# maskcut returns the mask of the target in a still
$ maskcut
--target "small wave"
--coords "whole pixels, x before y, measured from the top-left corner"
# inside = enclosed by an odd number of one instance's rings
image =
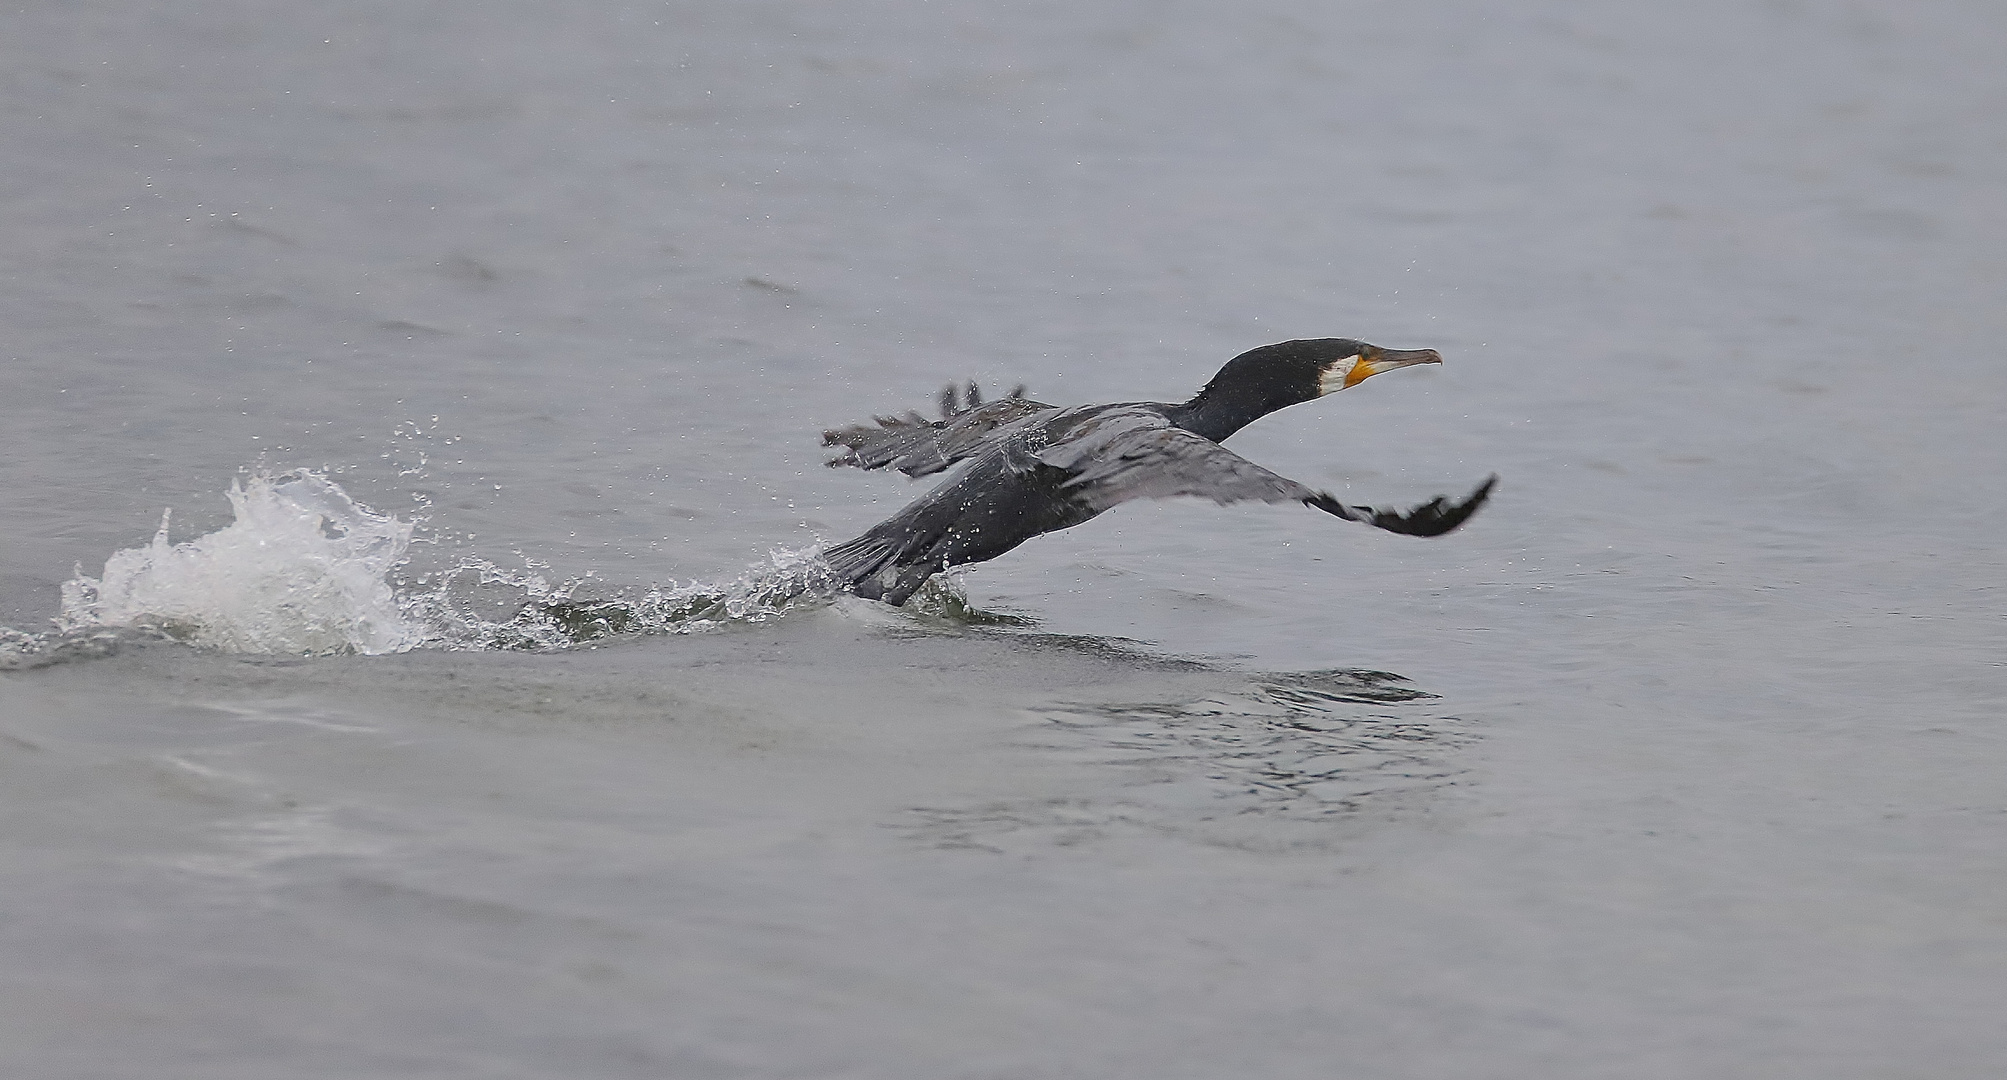
[[[117,651],[122,639],[121,633],[113,630],[97,629],[31,634],[0,626],[0,671],[18,671],[44,667],[69,661],[107,656]]]
[[[58,631],[37,636],[0,628],[0,667],[29,667],[116,650],[121,635],[163,636],[217,651],[273,655],[385,654],[426,647],[460,650],[552,650],[625,635],[693,633],[773,618],[801,608],[828,605],[843,591],[820,556],[821,547],[776,550],[735,579],[613,591],[594,575],[553,581],[542,563],[511,569],[469,554],[445,569],[411,573],[411,545],[423,539],[424,519],[405,520],[358,503],[327,475],[311,470],[242,476],[227,491],[235,520],[217,531],[178,543],[170,541],[168,513],[149,545],[114,552],[97,578],[79,571],[63,586]],[[957,583],[939,577],[909,605],[912,615],[969,624],[1023,622],[973,611]]]

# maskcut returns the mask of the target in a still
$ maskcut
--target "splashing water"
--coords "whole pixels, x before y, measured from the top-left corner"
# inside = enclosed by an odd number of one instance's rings
[[[623,634],[704,632],[727,624],[765,621],[801,607],[826,605],[841,591],[816,547],[798,550],[777,549],[734,581],[654,587],[636,595],[589,596],[601,584],[588,576],[554,584],[533,568],[514,572],[483,559],[468,557],[442,575],[436,587],[409,596],[407,611],[433,629],[427,643],[454,649],[558,649]]]
[[[224,651],[271,654],[391,653],[410,649],[426,640],[425,628],[407,617],[387,576],[405,561],[416,525],[359,505],[325,475],[305,470],[274,476],[259,474],[233,482],[227,494],[236,520],[216,532],[182,543],[169,543],[167,514],[149,546],[118,551],[107,560],[100,578],[79,575],[63,585],[60,626],[66,633],[101,627],[148,627],[189,643]]]
[[[843,591],[820,557],[821,546],[777,550],[734,580],[611,592],[591,575],[552,583],[533,562],[516,571],[469,554],[442,572],[400,579],[422,520],[406,521],[355,502],[335,481],[314,470],[253,474],[233,482],[227,494],[236,519],[223,529],[178,544],[169,541],[167,513],[150,544],[113,553],[96,579],[81,573],[65,584],[58,633],[33,635],[0,628],[0,668],[36,666],[114,651],[126,627],[221,651],[276,655],[383,654],[425,648],[559,650],[617,635],[700,632],[731,624],[756,622],[831,602]],[[956,582],[941,576],[915,597],[910,613],[960,623],[1020,623],[1025,621],[974,612]]]

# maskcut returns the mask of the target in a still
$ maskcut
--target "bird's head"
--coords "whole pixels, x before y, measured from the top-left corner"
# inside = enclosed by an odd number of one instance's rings
[[[1181,424],[1210,438],[1222,439],[1263,415],[1353,386],[1378,373],[1406,366],[1442,362],[1436,350],[1391,350],[1348,338],[1292,340],[1251,350],[1230,360],[1192,401],[1180,407]]]
[[[1293,344],[1312,346],[1319,357],[1318,391],[1315,396],[1321,396],[1354,386],[1375,374],[1407,366],[1443,362],[1440,354],[1434,349],[1408,350],[1393,350],[1350,339],[1324,339]]]
[[[1232,359],[1213,377],[1194,402],[1231,403],[1260,415],[1357,385],[1377,373],[1418,364],[1441,363],[1441,355],[1433,349],[1411,350],[1386,349],[1354,339],[1332,338],[1292,340],[1251,350]]]

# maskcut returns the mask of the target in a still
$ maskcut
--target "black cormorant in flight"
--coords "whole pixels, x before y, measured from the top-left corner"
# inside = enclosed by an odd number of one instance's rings
[[[831,465],[877,469],[890,466],[914,477],[934,474],[966,460],[972,463],[960,474],[857,538],[828,549],[823,556],[840,580],[858,595],[900,606],[932,575],[950,567],[992,559],[1041,534],[1073,527],[1128,499],[1199,495],[1221,504],[1243,501],[1301,502],[1341,518],[1408,535],[1438,536],[1457,528],[1485,502],[1496,480],[1495,474],[1458,503],[1440,497],[1405,512],[1348,505],[1242,458],[1219,444],[1244,426],[1274,411],[1356,385],[1375,373],[1442,360],[1435,350],[1394,351],[1351,339],[1292,340],[1255,349],[1231,359],[1193,399],[1183,404],[1121,403],[1060,408],[1024,398],[1021,387],[1010,397],[983,405],[972,383],[962,408],[952,385],[942,396],[943,420],[932,423],[914,413],[824,432],[824,445],[847,448]]]

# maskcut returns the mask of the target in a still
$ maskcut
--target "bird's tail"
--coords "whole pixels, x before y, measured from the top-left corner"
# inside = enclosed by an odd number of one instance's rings
[[[828,564],[834,575],[846,585],[853,585],[875,573],[895,555],[893,544],[867,533],[852,540],[834,546],[822,552],[822,559]]]
[[[837,578],[856,595],[900,606],[939,568],[928,564],[903,565],[898,562],[896,545],[870,532],[856,538],[825,550],[822,557]]]

